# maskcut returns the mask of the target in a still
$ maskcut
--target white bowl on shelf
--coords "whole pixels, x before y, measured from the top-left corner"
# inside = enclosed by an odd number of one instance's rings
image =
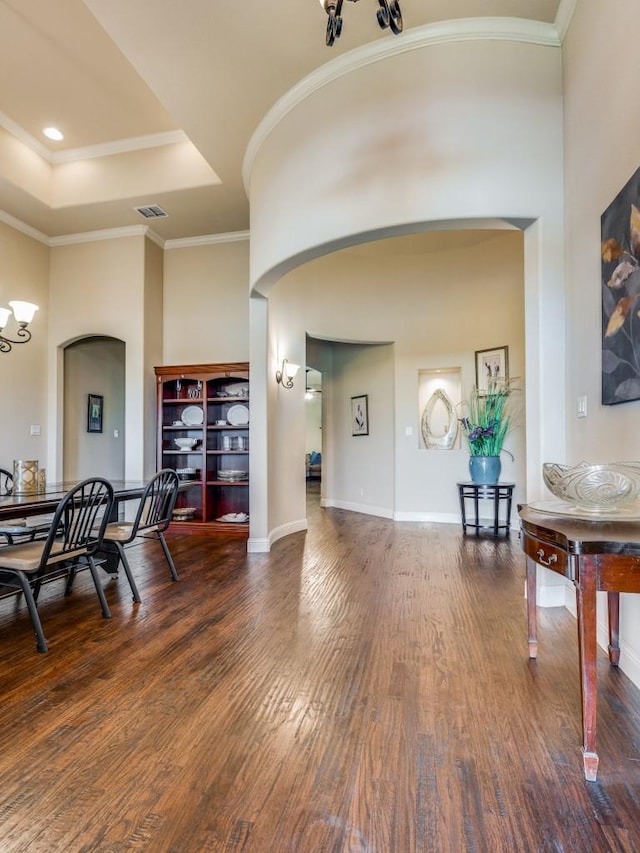
[[[174,443],[182,450],[192,450],[198,442],[198,439],[192,438],[186,438],[183,437],[174,439]]]
[[[228,469],[224,470],[219,470],[218,475],[218,480],[233,481],[238,481],[245,480],[248,476],[248,471],[244,470]]]

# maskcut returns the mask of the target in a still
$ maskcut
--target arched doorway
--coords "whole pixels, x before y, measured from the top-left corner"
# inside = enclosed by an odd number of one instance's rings
[[[63,452],[63,480],[68,481],[81,479],[88,476],[99,475],[115,480],[125,479],[125,342],[107,336],[92,336],[75,341],[64,348]],[[89,425],[89,395],[101,404],[100,417],[94,417]]]

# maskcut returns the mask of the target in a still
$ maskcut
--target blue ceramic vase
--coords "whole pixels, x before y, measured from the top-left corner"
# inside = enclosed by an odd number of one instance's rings
[[[473,483],[481,485],[492,485],[497,483],[499,479],[501,470],[501,461],[499,456],[470,456],[469,461],[469,467],[471,479]]]

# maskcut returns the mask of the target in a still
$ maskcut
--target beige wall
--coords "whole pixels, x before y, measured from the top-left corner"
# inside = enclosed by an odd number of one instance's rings
[[[568,365],[567,459],[558,461],[614,461],[640,458],[640,401],[614,406],[601,406],[601,308],[600,215],[639,166],[640,113],[634,108],[639,68],[637,53],[629,42],[629,21],[636,17],[638,9],[635,0],[617,0],[613,16],[607,4],[578,0],[564,47],[565,115],[565,196],[567,248],[566,256],[567,329]],[[621,668],[640,685],[640,597],[623,593],[621,607]],[[604,602],[601,597],[599,613],[599,639],[606,646],[606,620]],[[577,397],[581,395],[587,395],[588,416],[582,420],[576,417]],[[566,602],[573,608],[574,596],[569,589]]]
[[[144,472],[146,476],[156,470],[156,450],[155,446],[156,424],[156,380],[154,367],[163,363],[163,319],[164,315],[163,276],[164,252],[158,245],[149,239],[145,241],[144,287],[144,351],[143,374],[144,395],[143,430],[145,438],[144,445]]]
[[[533,35],[530,43],[513,39],[463,39],[412,45],[411,51],[376,55],[376,62],[349,63],[349,57],[299,86],[284,108],[276,104],[268,134],[259,134],[246,164],[251,200],[251,287],[270,296],[298,267],[305,278],[313,260],[349,246],[400,234],[513,225],[523,228],[524,336],[514,356],[515,370],[527,363],[527,453],[518,454],[517,483],[526,486],[526,499],[542,497],[542,460],[564,455],[565,390],[557,375],[564,375],[565,343],[561,54],[560,47]],[[377,331],[368,336],[371,316],[367,283],[341,279],[339,270],[320,296],[304,286],[306,303],[325,296],[339,280],[341,289],[332,303],[331,334],[341,340],[378,340]],[[396,468],[396,494],[385,504],[394,511],[410,514],[426,510],[424,499],[403,475],[411,449],[405,439],[408,420],[401,401],[415,394],[415,379],[410,391],[402,385],[414,372],[413,355],[396,348],[396,463],[402,455],[406,462]],[[292,305],[282,304],[278,293],[270,307],[268,350],[272,375],[281,352],[300,362],[303,334],[324,335],[307,304],[303,327]],[[252,525],[262,505],[280,505],[272,530],[288,530],[302,515],[295,506],[294,472],[278,468],[279,479],[252,511]],[[289,401],[271,395],[263,426],[281,442],[292,427]],[[451,273],[444,263],[436,287],[447,290]],[[386,288],[402,287],[394,268],[387,269]],[[450,323],[460,324],[460,305],[449,309]],[[405,321],[412,330],[417,316],[405,307]],[[479,347],[499,345],[490,333]],[[465,272],[472,287],[476,272],[469,266]],[[474,305],[486,305],[476,288]],[[462,476],[462,466],[446,475]],[[283,514],[285,499],[292,515]],[[479,329],[469,322],[474,338]],[[383,339],[397,341],[389,331]],[[438,482],[423,476],[422,483]]]
[[[269,420],[271,483],[269,502],[273,530],[286,530],[292,518],[300,524],[305,515],[303,490],[298,489],[297,478],[304,451],[304,380],[300,380],[290,392],[276,386],[272,376],[281,357],[305,364],[305,332],[316,338],[334,341],[331,359],[325,359],[327,384],[322,388],[325,417],[322,497],[326,504],[407,519],[459,520],[456,480],[469,479],[467,450],[429,451],[419,448],[418,376],[421,369],[460,366],[465,396],[475,382],[475,350],[507,345],[512,376],[524,379],[524,297],[523,234],[517,231],[469,231],[394,238],[347,249],[306,264],[285,276],[269,294],[269,329],[273,345],[268,379],[271,404],[276,415]],[[503,457],[503,479],[517,482],[517,497],[525,494],[524,400],[522,393],[513,395],[519,411],[518,426],[505,445],[516,455],[514,463]],[[368,437],[352,438],[350,428],[349,397],[363,393],[369,394],[371,430]]]
[[[46,409],[47,341],[49,314],[48,303],[49,249],[41,243],[0,222],[0,304],[5,305],[13,298],[34,302],[40,306],[30,327],[34,337],[29,343],[15,346],[10,353],[0,353],[0,394],[3,410],[1,433],[0,466],[11,470],[13,459],[38,459],[41,464],[45,464],[47,431]],[[8,337],[15,338],[16,324],[11,317],[4,331]],[[31,436],[31,426],[40,427],[40,436]]]
[[[146,342],[150,333],[145,321],[147,281],[145,269],[146,257],[146,240],[143,235],[54,247],[51,251],[50,295],[52,308],[49,332],[49,441],[48,466],[52,477],[59,478],[62,468],[62,433],[63,389],[62,348],[73,341],[86,336],[100,335],[123,340],[126,346],[125,393],[125,477],[134,480],[140,479],[151,470],[145,468],[145,449],[149,441],[153,447],[154,433],[148,417],[151,394],[145,390],[151,380],[146,359]]]
[[[247,361],[249,356],[249,240],[239,241],[166,249],[164,263],[164,340],[163,363],[175,365],[224,361]]]

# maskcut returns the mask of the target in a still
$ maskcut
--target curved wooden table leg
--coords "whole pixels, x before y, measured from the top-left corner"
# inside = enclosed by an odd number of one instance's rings
[[[528,636],[529,658],[533,659],[537,658],[537,651],[538,647],[537,636],[536,595],[536,564],[532,559],[527,556],[526,561],[526,579],[527,601],[528,627]]]
[[[619,662],[620,653],[619,642],[619,603],[620,595],[616,592],[607,592],[608,615],[609,635],[609,643],[608,647],[609,659],[611,664],[617,666]]]

